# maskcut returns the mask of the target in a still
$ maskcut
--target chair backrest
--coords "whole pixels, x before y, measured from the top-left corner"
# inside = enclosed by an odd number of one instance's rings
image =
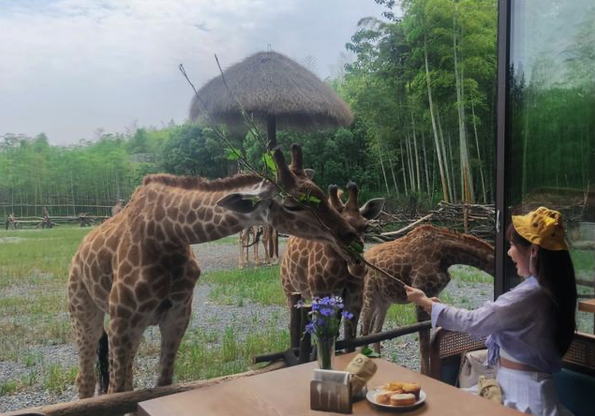
[[[430,343],[430,369],[429,373],[430,377],[446,382],[449,384],[454,385],[457,379],[460,366],[460,362],[462,353],[485,348],[485,337],[478,339],[472,337],[466,333],[449,331],[439,327],[434,333]]]

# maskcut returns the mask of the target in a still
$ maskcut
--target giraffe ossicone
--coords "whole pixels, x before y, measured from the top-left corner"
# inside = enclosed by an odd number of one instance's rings
[[[133,390],[133,362],[142,336],[147,326],[158,325],[161,333],[158,386],[171,384],[177,351],[190,319],[193,291],[200,274],[200,269],[190,245],[218,239],[236,233],[249,226],[268,223],[281,232],[332,244],[338,247],[347,246],[357,238],[357,233],[337,211],[325,200],[309,209],[303,209],[281,195],[314,195],[322,198],[323,193],[308,177],[303,168],[301,147],[295,144],[292,148],[292,162],[289,166],[279,148],[274,153],[277,175],[276,183],[267,182],[257,175],[239,175],[221,180],[207,181],[203,179],[168,175],[149,175],[135,191],[126,206],[116,215],[93,230],[84,238],[73,258],[69,274],[68,289],[69,308],[77,342],[80,369],[76,382],[80,399],[93,396],[96,384],[95,367],[95,353],[104,329],[104,315],[109,314],[107,330],[109,349],[109,393]]]

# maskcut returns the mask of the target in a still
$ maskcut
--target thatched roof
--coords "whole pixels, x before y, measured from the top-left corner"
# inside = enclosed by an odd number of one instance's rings
[[[201,101],[194,96],[192,102],[190,112],[190,119],[205,118],[205,110],[213,121],[224,124],[233,129],[242,129],[244,123],[237,104],[238,100],[247,112],[260,122],[265,123],[268,115],[276,115],[278,129],[315,130],[332,127],[347,126],[353,121],[353,117],[346,103],[329,87],[308,70],[285,56],[275,52],[259,52],[232,66],[224,71],[225,80],[229,89],[225,85],[221,75],[211,80],[198,91]]]

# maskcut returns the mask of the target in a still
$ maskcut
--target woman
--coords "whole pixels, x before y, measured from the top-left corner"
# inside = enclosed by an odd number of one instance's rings
[[[431,313],[433,326],[439,326],[449,330],[465,332],[475,336],[489,336],[486,342],[488,349],[488,364],[493,365],[499,364],[497,379],[503,391],[505,405],[528,414],[555,416],[572,414],[559,403],[554,384],[552,374],[561,370],[562,358],[570,346],[575,330],[575,311],[577,296],[574,270],[565,240],[561,213],[544,207],[522,216],[514,216],[506,234],[510,244],[509,255],[516,266],[518,274],[524,281],[512,290],[502,295],[494,302],[488,302],[479,309],[472,311],[446,306],[434,298],[430,299],[420,290],[406,286],[408,299]]]

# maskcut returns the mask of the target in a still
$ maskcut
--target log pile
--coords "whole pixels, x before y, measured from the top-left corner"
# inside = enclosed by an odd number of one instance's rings
[[[493,204],[488,205],[474,204],[456,204],[444,202],[440,202],[434,211],[422,213],[416,212],[413,217],[407,216],[404,212],[390,213],[383,212],[379,220],[370,222],[369,231],[366,235],[367,239],[378,242],[388,241],[401,237],[419,225],[429,223],[472,235],[493,242],[495,235],[495,208]],[[406,225],[396,231],[382,232],[383,228],[390,223],[401,223]]]

